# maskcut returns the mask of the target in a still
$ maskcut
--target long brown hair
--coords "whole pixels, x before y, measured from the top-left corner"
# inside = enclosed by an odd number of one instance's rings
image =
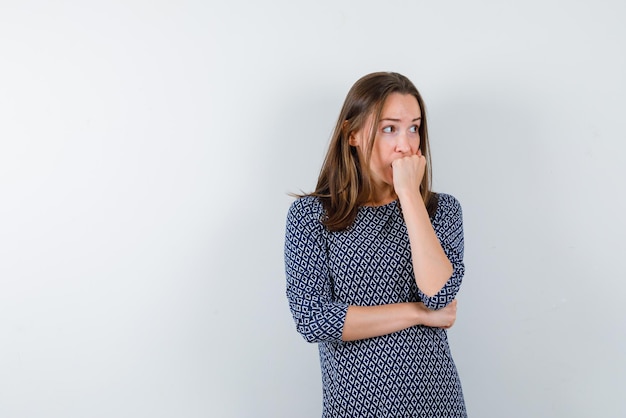
[[[348,228],[354,221],[359,207],[370,201],[372,189],[369,170],[369,164],[380,117],[384,102],[391,93],[409,94],[415,97],[422,112],[419,130],[421,151],[426,159],[427,164],[420,188],[422,197],[431,216],[433,216],[437,206],[437,197],[431,190],[431,161],[429,149],[425,105],[420,94],[412,82],[403,75],[392,72],[377,72],[366,75],[358,80],[349,91],[340,112],[318,180],[315,191],[308,195],[319,197],[327,213],[323,223],[330,231],[339,231]],[[375,115],[364,162],[360,161],[356,147],[349,145],[350,135],[364,127],[369,115]]]

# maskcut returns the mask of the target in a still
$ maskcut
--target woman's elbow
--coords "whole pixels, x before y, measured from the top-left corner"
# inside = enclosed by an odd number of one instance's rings
[[[296,327],[298,332],[306,342],[312,343],[329,342],[340,341],[342,337],[342,330],[333,325],[335,324],[316,321],[306,320],[303,319],[297,322]]]
[[[455,284],[449,283],[442,287],[439,291],[433,295],[429,295],[423,292],[422,291],[421,300],[428,309],[433,310],[437,310],[442,309],[449,305],[456,297],[459,290],[459,286]]]
[[[306,342],[311,343],[318,343],[322,341],[321,339],[316,333],[312,332],[311,328],[306,326],[297,326],[297,330],[298,332],[303,338]]]

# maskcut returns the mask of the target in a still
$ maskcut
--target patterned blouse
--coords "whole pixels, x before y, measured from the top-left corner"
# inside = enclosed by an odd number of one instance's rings
[[[429,297],[421,292],[415,283],[407,230],[398,201],[379,207],[361,206],[352,227],[338,232],[330,232],[320,223],[325,213],[321,203],[316,197],[302,197],[295,201],[288,211],[285,242],[286,290],[291,311],[298,331],[307,341],[318,343],[322,373],[323,395],[323,417],[394,417],[467,417],[461,385],[450,351],[445,329],[419,325],[379,337],[347,342],[341,340],[348,305],[369,306],[421,300],[429,309],[442,309],[455,298],[464,275],[463,252],[464,248],[461,206],[453,196],[439,193],[438,208],[431,222],[444,250],[453,266],[453,275],[436,295]]]

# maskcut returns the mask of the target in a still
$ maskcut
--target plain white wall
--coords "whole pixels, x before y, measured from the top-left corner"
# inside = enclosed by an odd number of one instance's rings
[[[456,195],[464,206],[467,274],[459,299],[458,322],[449,334],[472,417],[623,417],[626,380],[626,318],[624,277],[626,112],[626,5],[621,1],[409,1],[225,2],[185,1],[135,1],[2,1],[0,10],[0,417],[319,417],[321,390],[316,346],[305,343],[295,331],[284,295],[283,233],[290,192],[312,190],[340,104],[354,80],[371,71],[394,70],[411,77],[425,97],[429,117],[436,189]]]

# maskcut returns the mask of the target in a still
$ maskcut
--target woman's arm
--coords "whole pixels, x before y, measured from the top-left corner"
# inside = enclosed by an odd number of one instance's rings
[[[315,199],[307,197],[296,200],[291,206],[287,215],[285,246],[286,293],[297,330],[307,342],[332,342],[341,341],[343,326],[347,312],[348,304],[334,301],[331,283],[329,279],[328,263],[323,228],[320,219],[323,210],[320,202]]]
[[[342,341],[350,341],[386,335],[416,325],[423,325],[432,327],[449,328],[454,324],[456,317],[456,300],[444,308],[436,311],[429,310],[423,303],[411,302],[374,306],[349,306],[347,312],[342,333]]]
[[[453,272],[453,267],[442,247],[432,225],[426,208],[420,193],[419,188],[425,169],[425,158],[419,153],[412,156],[399,159],[393,162],[394,188],[400,202],[409,237],[414,273],[417,286],[426,296],[433,296],[439,292],[450,278]]]

